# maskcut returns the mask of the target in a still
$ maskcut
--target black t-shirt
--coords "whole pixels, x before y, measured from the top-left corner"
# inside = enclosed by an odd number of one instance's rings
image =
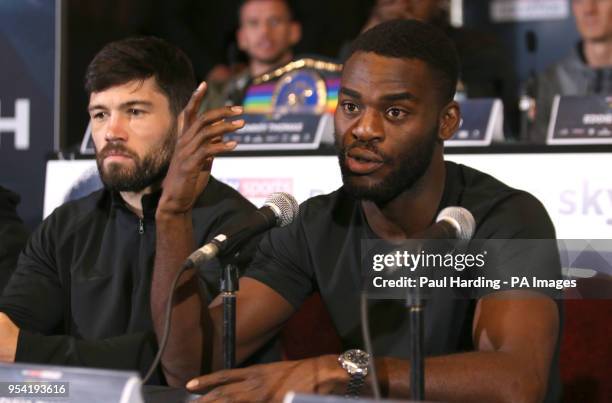
[[[17,268],[0,299],[0,311],[5,312],[21,330],[18,341],[16,361],[120,369],[138,370],[144,374],[157,350],[150,309],[150,294],[156,243],[155,213],[161,192],[143,196],[142,201],[144,219],[140,218],[128,209],[119,194],[105,190],[100,190],[80,199],[66,203],[55,210],[33,234],[19,260]],[[255,207],[232,188],[212,178],[196,202],[192,213],[195,242],[199,245],[206,243],[227,225],[232,225],[254,211]],[[200,278],[211,294],[216,292],[221,271],[218,261],[213,261],[201,269]],[[162,382],[160,370],[152,379],[152,383]]]
[[[366,220],[360,204],[341,188],[334,193],[313,198],[301,205],[299,216],[287,227],[273,229],[264,237],[254,258],[245,275],[266,284],[279,293],[297,309],[312,291],[319,291],[345,348],[363,348],[360,326],[360,292],[362,288],[361,249],[362,240],[376,238]],[[473,239],[555,239],[554,227],[541,203],[528,193],[513,189],[485,174],[465,166],[446,161],[446,179],[444,193],[438,210],[448,206],[460,206],[470,210],[477,224]],[[471,331],[475,300],[440,298],[434,296],[425,304],[425,347],[427,355],[440,355],[473,350]],[[403,301],[393,300],[369,301],[369,314],[374,353],[380,356],[409,358],[409,320]],[[529,255],[517,255],[515,251],[508,251],[508,259],[525,266],[531,266],[534,273],[544,271],[561,272],[558,260],[552,260],[553,267],[540,267],[540,262],[533,262]],[[554,402],[559,393],[557,355],[552,366],[549,396]]]

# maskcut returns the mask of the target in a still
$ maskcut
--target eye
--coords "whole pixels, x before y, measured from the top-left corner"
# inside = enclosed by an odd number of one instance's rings
[[[341,106],[345,114],[349,114],[349,115],[358,113],[359,111],[359,106],[353,102],[345,101],[346,102],[342,102]]]
[[[132,108],[131,108],[127,110],[128,114],[136,117],[145,114],[145,111],[144,111],[140,109]]]
[[[392,120],[400,120],[404,118],[408,115],[408,112],[403,109],[395,107],[392,107],[387,109],[385,113],[386,113],[387,117]]]
[[[99,121],[105,119],[107,116],[108,118],[108,113],[106,112],[99,111],[92,114],[91,117],[94,120]]]

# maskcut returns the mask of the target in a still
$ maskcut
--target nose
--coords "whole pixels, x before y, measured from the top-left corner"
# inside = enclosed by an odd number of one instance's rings
[[[126,141],[128,136],[124,120],[120,114],[114,114],[109,117],[107,125],[105,129],[105,140],[109,142],[116,141]]]
[[[269,40],[272,34],[274,27],[274,23],[269,22],[265,22],[261,24],[260,23],[260,27],[259,34],[261,39]]]
[[[384,139],[384,132],[382,118],[379,112],[373,109],[366,109],[361,116],[352,129],[352,134],[355,139],[365,142],[376,141],[380,141]]]

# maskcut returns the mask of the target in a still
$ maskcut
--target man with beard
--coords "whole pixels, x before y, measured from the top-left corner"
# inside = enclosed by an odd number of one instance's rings
[[[216,107],[226,105],[240,105],[245,94],[246,89],[252,78],[263,74],[288,63],[293,59],[292,47],[298,43],[301,37],[301,25],[294,18],[289,2],[285,0],[246,0],[241,2],[239,9],[239,28],[236,34],[237,43],[240,50],[244,52],[248,59],[248,65],[246,69],[231,76],[228,80],[219,82],[211,82],[211,88],[204,102],[206,107]]]
[[[542,205],[532,195],[509,187],[482,172],[443,160],[443,141],[451,137],[459,125],[460,111],[453,99],[458,73],[458,61],[452,42],[434,27],[414,20],[385,22],[357,37],[343,71],[335,120],[336,137],[344,185],[329,195],[314,197],[301,205],[299,216],[288,226],[271,230],[259,245],[256,256],[241,280],[237,301],[236,357],[239,363],[271,337],[315,289],[320,292],[345,349],[363,348],[359,310],[362,285],[362,241],[369,239],[399,240],[412,237],[429,227],[442,208],[459,205],[471,211],[476,220],[475,239],[554,238],[554,229]],[[478,300],[430,298],[425,310],[425,396],[427,400],[453,401],[523,401],[558,400],[559,387],[555,352],[559,329],[559,309],[552,299],[535,291],[500,290],[489,293],[478,290]],[[333,355],[218,372],[191,380],[187,385],[190,390],[208,392],[200,401],[280,401],[286,392],[356,394],[365,379],[365,393],[371,392],[371,374],[347,374],[354,356],[361,358],[353,366],[363,371],[369,359],[366,353],[349,350],[339,358]],[[369,303],[370,326],[381,388],[385,396],[397,398],[410,396],[409,366],[410,326],[407,310],[402,300],[376,300]],[[213,370],[221,368],[220,340],[222,315],[218,298],[204,310],[204,321],[200,329],[205,346],[191,346],[191,357],[186,349],[164,360],[164,370],[187,378],[189,374],[176,363],[203,358],[209,361]],[[561,271],[555,248],[542,258],[508,243],[488,270],[501,270],[500,274],[510,274],[514,265],[540,274]],[[158,261],[175,268],[184,257],[167,248],[158,250]],[[169,227],[168,234],[187,230],[178,219]],[[171,337],[170,346],[182,341]],[[194,323],[200,316],[190,315]]]
[[[99,173],[105,187],[83,198],[66,203],[55,210],[33,234],[19,260],[17,268],[0,300],[0,360],[4,362],[30,362],[146,371],[158,349],[150,307],[150,300],[156,242],[156,216],[168,200],[164,178],[172,182],[171,176],[193,164],[200,168],[196,177],[200,191],[192,201],[190,213],[183,217],[193,222],[192,247],[206,242],[220,231],[222,225],[238,220],[253,211],[254,207],[234,190],[210,176],[211,157],[236,145],[220,142],[221,135],[240,127],[242,122],[227,123],[224,118],[237,116],[241,110],[227,108],[210,111],[199,116],[180,113],[190,99],[198,103],[204,91],[203,83],[192,97],[196,84],[191,64],[183,52],[161,39],[146,37],[126,39],[108,44],[95,57],[87,69],[85,83],[89,98],[89,111]],[[208,267],[206,272],[215,279],[218,267]],[[191,290],[181,289],[184,302],[189,300]],[[160,372],[153,376],[152,383],[164,382]]]

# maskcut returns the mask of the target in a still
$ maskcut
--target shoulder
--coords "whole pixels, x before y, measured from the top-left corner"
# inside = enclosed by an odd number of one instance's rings
[[[7,189],[0,186],[0,219],[18,219],[17,215],[16,208],[20,201],[20,197],[15,193]]]
[[[84,226],[90,225],[92,220],[100,214],[107,214],[111,203],[111,197],[109,192],[104,189],[100,189],[91,193],[84,197],[66,202],[55,209],[43,222],[39,228],[43,231],[49,233],[59,231],[65,236],[73,233]]]
[[[350,217],[353,209],[356,204],[354,200],[348,196],[342,187],[335,191],[324,195],[315,196],[303,202],[300,206],[300,212],[299,216],[302,222],[314,225],[328,223],[342,219],[344,217]]]
[[[47,255],[51,260],[51,251],[79,238],[84,234],[91,234],[97,231],[96,223],[102,222],[97,218],[108,216],[110,201],[110,194],[103,189],[82,198],[67,202],[56,208],[34,231],[28,240],[24,253],[30,257]]]
[[[539,200],[528,192],[513,188],[485,173],[463,165],[457,164],[458,175],[463,183],[460,198],[460,205],[468,209],[473,215],[476,221],[476,231],[475,238],[543,238],[548,239],[555,238],[554,227],[545,208]]]
[[[211,211],[234,210],[241,210],[252,211],[256,207],[235,189],[211,176],[208,183],[201,195],[197,199],[194,207],[194,211]]]
[[[82,218],[87,216],[103,206],[106,201],[110,206],[110,193],[104,189],[100,189],[80,198],[68,201],[56,208],[50,216],[57,220],[63,221],[67,220],[72,221],[78,221]]]
[[[203,240],[209,238],[221,229],[239,223],[256,210],[255,206],[236,190],[211,176],[207,185],[202,193],[197,199],[192,211],[193,220],[196,231],[196,237]]]
[[[563,79],[567,77],[572,78],[572,77],[577,78],[583,71],[591,69],[583,61],[578,48],[581,44],[577,44],[564,58],[552,64],[543,70],[537,77],[538,83],[540,87],[544,86],[553,86],[560,87],[563,83]]]

